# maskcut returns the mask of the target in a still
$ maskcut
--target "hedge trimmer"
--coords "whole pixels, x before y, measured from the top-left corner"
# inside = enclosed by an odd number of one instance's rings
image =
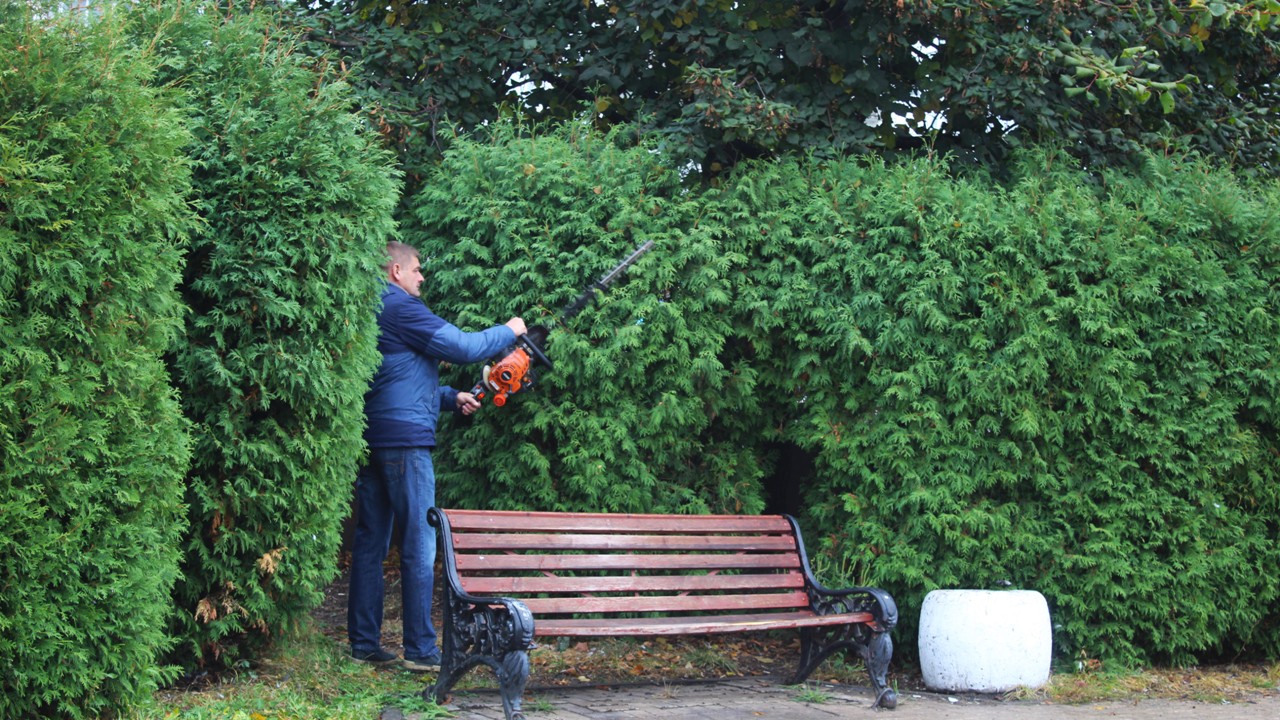
[[[631,265],[653,247],[653,241],[647,241],[620,263],[595,282],[588,286],[582,294],[562,309],[558,315],[545,325],[537,325],[529,328],[527,333],[517,337],[514,343],[484,366],[481,378],[470,392],[481,402],[491,395],[494,406],[504,406],[508,396],[532,387],[537,381],[537,369],[540,365],[550,371],[554,365],[542,349],[552,328],[565,323],[586,308],[596,296],[597,292],[603,293]]]

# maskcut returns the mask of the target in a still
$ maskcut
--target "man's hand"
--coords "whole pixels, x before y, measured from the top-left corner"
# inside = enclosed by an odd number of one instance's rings
[[[469,415],[473,413],[481,407],[481,403],[474,395],[469,392],[458,392],[456,399],[456,406],[463,415]]]
[[[505,326],[509,327],[515,334],[518,337],[527,333],[526,323],[519,317],[513,317],[506,322]]]

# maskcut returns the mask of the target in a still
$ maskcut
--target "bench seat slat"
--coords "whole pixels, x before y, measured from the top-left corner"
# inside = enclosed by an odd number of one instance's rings
[[[612,570],[621,571],[662,570],[751,569],[800,569],[799,556],[793,552],[782,554],[698,554],[676,555],[610,554],[559,555],[553,554],[469,554],[459,553],[455,555],[457,569],[463,573],[482,571],[512,571],[523,570],[549,572],[564,571]]]
[[[793,551],[795,547],[794,539],[788,536],[646,535],[606,534],[595,535],[528,533],[462,533],[454,532],[453,545],[457,552],[468,552],[480,550],[510,550],[611,551],[679,551],[684,552],[721,550],[744,551]]]
[[[687,595],[604,596],[590,597],[528,598],[521,599],[541,623],[544,615],[576,613],[630,613],[663,612],[739,611],[764,609],[809,608],[808,596],[802,590],[782,593]]]
[[[675,575],[555,577],[499,576],[495,577],[469,576],[462,579],[464,590],[474,595],[515,595],[545,593],[571,593],[632,592],[765,589],[804,588],[804,577],[798,572],[779,573],[736,575]]]
[[[874,619],[870,613],[855,613],[819,616],[806,612],[790,613],[749,614],[730,616],[608,619],[538,619],[534,629],[535,636],[550,637],[588,637],[674,635],[749,632],[807,627],[846,625],[852,623],[871,623]]]
[[[449,510],[448,515],[452,529],[460,532],[483,531],[617,533],[687,533],[740,532],[759,534],[786,534],[792,532],[789,523],[780,516],[717,516],[695,515],[683,516],[632,514],[566,513]]]

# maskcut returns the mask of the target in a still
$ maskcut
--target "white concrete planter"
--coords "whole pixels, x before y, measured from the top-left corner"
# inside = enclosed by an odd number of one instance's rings
[[[961,692],[1002,693],[1021,687],[1039,687],[1049,679],[1052,646],[1051,625],[1047,602],[1039,592],[1020,590],[983,590],[958,589],[932,591],[926,597],[922,607],[919,634],[919,652],[924,683],[932,690]]]

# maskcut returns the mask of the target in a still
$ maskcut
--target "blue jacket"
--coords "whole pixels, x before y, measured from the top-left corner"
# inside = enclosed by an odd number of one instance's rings
[[[514,332],[505,325],[467,334],[431,312],[421,300],[388,282],[381,296],[382,306],[377,318],[379,329],[378,348],[382,355],[382,361],[365,396],[366,427],[364,436],[370,448],[434,447],[436,423],[441,409],[456,411],[457,389],[439,385],[438,362],[469,363],[492,357],[514,342]]]

